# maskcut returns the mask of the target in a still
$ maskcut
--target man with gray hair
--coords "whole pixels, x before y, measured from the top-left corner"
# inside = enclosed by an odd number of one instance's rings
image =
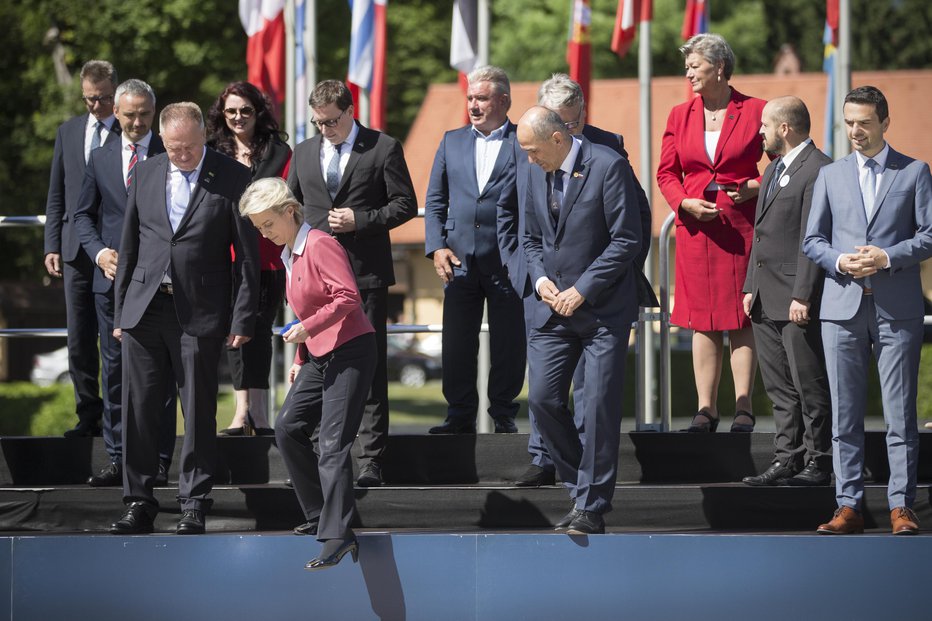
[[[75,211],[73,226],[84,249],[98,267],[94,272],[93,287],[100,339],[104,409],[102,429],[105,445],[110,461],[99,472],[88,479],[90,486],[121,486],[123,480],[122,449],[122,359],[120,343],[113,337],[114,294],[112,285],[116,272],[127,198],[138,163],[165,151],[161,141],[151,130],[156,106],[155,93],[147,83],[137,79],[129,79],[116,88],[114,111],[122,129],[122,136],[91,152],[86,169],[83,186]],[[176,407],[174,392],[170,390],[166,392],[164,418],[158,443],[160,460],[155,485],[165,485],[175,443]]]
[[[480,67],[469,74],[467,94],[468,125],[446,132],[436,153],[426,197],[425,230],[425,250],[444,286],[442,353],[444,395],[449,403],[445,422],[429,430],[434,434],[475,434],[479,399],[476,385],[479,337],[484,305],[488,305],[491,366],[488,381],[489,414],[494,421],[496,433],[513,433],[517,431],[514,420],[519,407],[515,400],[523,385],[526,356],[522,300],[510,282],[497,239],[497,214],[504,201],[515,207],[515,127],[506,116],[511,104],[509,80],[505,72],[498,67]]]
[[[207,147],[202,112],[195,103],[183,102],[167,105],[160,115],[160,131],[166,152],[137,165],[130,187],[115,283],[114,336],[122,341],[123,369],[124,513],[109,529],[114,534],[151,533],[158,505],[152,490],[159,463],[157,446],[166,390],[178,389],[185,423],[178,496],[182,513],[176,531],[179,535],[204,533],[216,455],[217,368],[222,347],[239,347],[252,337],[258,303],[258,236],[253,226],[237,212],[238,200],[252,178],[247,167]]]
[[[95,302],[92,287],[95,269],[93,262],[81,246],[72,224],[76,205],[81,191],[86,165],[92,150],[118,140],[121,130],[113,111],[117,74],[112,64],[102,60],[91,60],[84,64],[80,72],[82,96],[87,112],[72,118],[61,125],[57,132],[51,169],[46,210],[45,241],[45,267],[50,275],[64,280],[69,372],[74,387],[76,412],[79,420],[74,428],[65,432],[65,437],[99,436],[103,408],[98,379],[100,370]]]
[[[616,480],[625,366],[630,329],[639,309],[635,296],[635,261],[642,244],[632,173],[626,160],[612,150],[569,133],[557,112],[535,105],[520,120],[516,135],[530,163],[526,212],[526,233],[523,240],[529,275],[537,301],[528,317],[529,407],[535,414],[540,432],[560,479],[569,491],[574,504],[570,512],[555,524],[570,534],[594,534],[604,532],[603,514],[610,510]],[[582,425],[577,425],[568,407],[570,383],[581,358],[585,362],[588,378],[574,405]]]

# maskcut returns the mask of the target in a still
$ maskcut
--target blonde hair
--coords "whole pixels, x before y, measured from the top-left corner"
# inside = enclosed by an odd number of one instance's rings
[[[294,196],[284,180],[278,177],[270,177],[256,180],[247,187],[240,199],[239,206],[239,211],[242,216],[247,216],[261,213],[267,210],[271,210],[278,215],[283,215],[290,205],[294,208],[293,212],[295,222],[300,225],[304,220],[300,204]]]

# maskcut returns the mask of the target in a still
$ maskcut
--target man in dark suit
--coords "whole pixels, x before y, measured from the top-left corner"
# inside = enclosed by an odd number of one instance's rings
[[[805,486],[826,485],[831,482],[831,452],[830,437],[831,403],[825,367],[818,310],[824,275],[819,267],[802,254],[801,245],[809,215],[813,189],[820,169],[833,161],[816,148],[809,136],[810,118],[805,104],[797,97],[782,97],[769,101],[763,109],[761,131],[765,151],[777,157],[764,171],[757,211],[750,260],[744,288],[744,310],[752,320],[762,379],[772,403],[776,430],[772,465],[762,474],[743,478],[744,483],[752,486],[791,485]]]
[[[381,463],[389,431],[389,409],[387,383],[387,310],[388,287],[395,283],[389,231],[417,215],[416,197],[400,143],[386,134],[365,127],[354,121],[352,95],[344,83],[336,80],[326,80],[316,86],[308,99],[320,133],[296,147],[288,178],[288,186],[302,204],[305,220],[314,228],[334,235],[348,253],[359,287],[365,312],[376,331],[378,358],[375,373],[358,436],[358,485],[365,487],[382,485]]]
[[[128,505],[122,517],[109,528],[114,535],[151,532],[158,507],[152,489],[159,465],[157,440],[163,419],[164,397],[169,386],[178,387],[185,424],[178,497],[182,512],[177,534],[202,534],[216,456],[217,366],[224,345],[235,348],[250,340],[258,302],[258,244],[255,229],[237,211],[237,202],[252,177],[248,168],[206,147],[203,115],[196,104],[184,102],[167,106],[160,115],[160,131],[166,152],[137,165],[127,204],[115,285],[115,336],[123,342],[123,376],[124,502]],[[231,244],[236,258],[231,260]]]
[[[73,227],[74,211],[81,191],[87,161],[92,150],[119,140],[120,127],[113,113],[114,94],[118,79],[114,67],[108,61],[90,60],[81,69],[82,98],[89,111],[65,122],[58,128],[51,169],[46,209],[45,242],[45,267],[50,275],[63,278],[65,293],[69,371],[74,387],[78,422],[74,428],[64,433],[66,437],[99,435],[103,408],[98,379],[100,368],[98,352],[98,335],[94,296],[92,288],[95,269],[93,262],[81,246]]]
[[[84,250],[96,265],[93,282],[101,354],[104,409],[102,431],[110,463],[87,481],[92,486],[122,485],[122,431],[121,418],[122,366],[121,345],[113,336],[114,297],[112,284],[116,274],[127,196],[137,164],[164,151],[161,140],[151,132],[156,103],[155,94],[149,85],[139,79],[129,79],[116,88],[114,111],[122,129],[121,138],[91,152],[86,169],[84,182],[74,215],[73,226]],[[155,485],[165,485],[174,448],[176,408],[174,393],[166,394],[165,419],[159,441],[160,465]]]
[[[623,136],[587,124],[585,102],[582,88],[566,74],[558,73],[542,83],[538,91],[537,103],[554,111],[560,116],[571,135],[581,135],[587,138],[590,142],[608,147],[627,159]],[[513,286],[524,297],[526,315],[535,304],[526,274],[526,262],[520,238],[523,233],[523,227],[520,221],[516,230],[500,232],[500,243],[503,256],[507,257],[506,261]],[[636,273],[639,305],[645,307],[660,306],[650,284],[642,270],[650,249],[652,217],[651,210],[646,194],[632,171],[637,195],[643,245],[635,263],[638,269]],[[555,484],[555,473],[553,464],[541,440],[533,411],[529,411],[530,429],[528,449],[532,459],[528,469],[515,483],[523,487]],[[530,166],[526,156],[516,141],[517,196],[519,217],[525,211],[527,171]],[[584,365],[580,364],[573,379],[574,392],[580,395],[584,384]],[[585,431],[580,427],[581,435]]]
[[[529,317],[529,408],[535,413],[541,435],[559,475],[574,501],[574,508],[556,525],[571,534],[590,534],[604,532],[603,514],[610,510],[616,480],[624,373],[630,328],[638,313],[634,263],[642,244],[634,180],[628,162],[612,150],[570,135],[557,112],[535,105],[520,119],[516,138],[533,164],[529,172],[525,244],[530,279],[540,300]],[[570,383],[581,357],[585,360],[586,378],[581,397],[575,404],[586,433],[582,438],[568,406]]]
[[[475,433],[479,399],[476,383],[479,342],[484,306],[488,305],[488,317],[491,363],[488,380],[489,412],[497,433],[512,433],[518,431],[514,422],[519,406],[515,399],[523,386],[526,356],[525,331],[521,298],[510,283],[497,238],[497,213],[503,202],[516,206],[515,184],[514,126],[506,116],[511,104],[509,80],[504,71],[496,67],[480,67],[468,75],[467,104],[470,123],[462,128],[446,132],[438,148],[431,172],[426,201],[425,226],[425,250],[444,286],[442,351],[443,391],[448,404],[447,417],[443,424],[429,429],[434,434]]]
[[[816,529],[821,534],[845,534],[862,532],[864,525],[861,509],[863,496],[864,422],[871,352],[876,356],[881,386],[890,474],[887,493],[893,535],[912,535],[920,530],[913,508],[916,496],[919,438],[916,407],[924,309],[919,263],[932,256],[932,178],[928,164],[897,152],[883,139],[890,122],[886,98],[873,86],[855,88],[844,98],[844,120],[854,153],[822,168],[815,185],[803,252],[826,272],[820,314],[833,414],[833,461],[838,509],[831,520]]]

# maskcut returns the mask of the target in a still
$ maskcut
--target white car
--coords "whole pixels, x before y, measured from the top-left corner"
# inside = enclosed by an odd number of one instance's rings
[[[71,379],[69,374],[68,355],[67,347],[63,347],[51,352],[36,355],[33,359],[33,366],[30,374],[30,378],[33,383],[42,386],[47,386],[58,383],[70,383]]]

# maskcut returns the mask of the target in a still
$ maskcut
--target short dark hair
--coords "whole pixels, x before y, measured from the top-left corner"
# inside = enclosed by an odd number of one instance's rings
[[[309,97],[309,106],[316,109],[325,107],[330,104],[335,104],[342,111],[347,110],[353,103],[352,95],[345,83],[337,80],[324,80],[316,85]]]
[[[95,84],[104,81],[109,81],[116,89],[118,82],[117,72],[114,67],[110,62],[103,60],[88,60],[82,67],[80,74],[81,81],[88,80]]]
[[[844,99],[844,103],[865,104],[873,105],[880,121],[883,121],[888,118],[889,112],[887,100],[883,94],[877,87],[867,85],[856,88],[849,92]]]

